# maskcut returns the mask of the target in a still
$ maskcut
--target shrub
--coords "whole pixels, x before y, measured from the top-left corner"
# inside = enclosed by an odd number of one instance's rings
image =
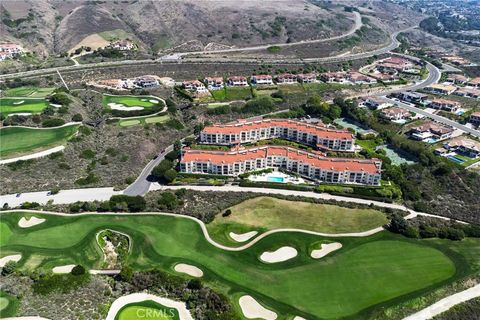
[[[232,211],[229,209],[227,209],[222,215],[223,217],[227,217],[231,215]]]
[[[14,273],[17,269],[18,265],[18,263],[14,261],[9,261],[3,266],[1,271],[1,275],[4,276]]]
[[[129,212],[139,212],[145,210],[146,206],[146,202],[144,198],[140,196],[115,195],[110,198],[109,202],[110,208],[114,208],[125,203]]]
[[[44,128],[51,127],[55,127],[60,126],[65,124],[65,122],[63,119],[57,118],[49,118],[51,119],[47,119],[42,122],[42,127],[46,127]]]
[[[92,173],[89,173],[86,178],[81,178],[75,181],[75,184],[82,185],[82,186],[85,185],[92,184],[98,182],[100,179]]]
[[[79,113],[76,114],[72,116],[72,121],[79,122],[83,121],[83,116]]]
[[[163,192],[157,202],[161,207],[162,208],[166,208],[170,210],[174,209],[178,204],[178,200],[176,196],[176,195],[171,192]]]
[[[90,149],[85,149],[85,151],[84,149],[80,155],[81,158],[86,159],[93,159],[95,157],[96,153],[96,152]]]
[[[85,268],[81,265],[76,265],[76,266],[72,268],[71,273],[71,274],[76,276],[85,274],[86,272]]]

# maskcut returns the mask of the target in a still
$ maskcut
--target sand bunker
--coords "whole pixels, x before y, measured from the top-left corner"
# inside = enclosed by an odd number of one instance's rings
[[[143,110],[144,108],[139,106],[129,107],[127,107],[121,104],[113,103],[108,103],[108,105],[111,109],[124,111],[128,111]]]
[[[17,262],[21,259],[22,255],[20,254],[13,254],[15,255],[4,256],[6,257],[0,258],[0,267],[4,267],[8,262],[12,261]]]
[[[32,217],[28,219],[24,217],[22,217],[18,222],[19,227],[24,228],[28,228],[42,223],[47,220],[42,218]]]
[[[6,116],[15,116],[13,115],[20,116],[28,116],[32,115],[32,113],[28,113],[27,112],[23,113],[11,113]]]
[[[53,268],[52,271],[54,273],[61,274],[70,273],[75,266],[74,264],[69,264],[71,265],[58,266]]]
[[[307,320],[304,318],[299,316],[295,316],[293,320]]]
[[[51,106],[58,108],[62,107],[62,105],[60,104],[56,104],[50,103],[50,107]]]
[[[249,319],[259,319],[257,318],[268,320],[274,320],[277,318],[277,314],[272,311],[267,309],[260,304],[252,297],[248,295],[240,297],[239,304],[245,317]]]
[[[159,101],[154,99],[150,99],[152,100],[149,100],[149,102],[154,103],[158,103]]]
[[[232,232],[229,233],[229,236],[234,240],[238,242],[244,242],[250,239],[259,233],[256,231],[250,231],[252,232],[242,233],[244,234],[239,234]]]
[[[22,104],[26,101],[22,100],[21,101],[13,102],[14,105],[17,105]]]
[[[202,277],[203,275],[203,271],[197,267],[195,266],[181,263],[176,265],[175,264],[174,270],[177,272],[184,273],[189,275],[193,277]]]
[[[260,258],[263,262],[272,263],[282,262],[293,258],[297,256],[298,254],[297,250],[294,248],[289,246],[285,246],[271,252],[269,251],[264,252],[260,257]]]
[[[321,258],[332,252],[341,248],[343,244],[336,242],[335,243],[321,244],[321,249],[313,250],[312,249],[311,256],[312,258],[317,259]]]

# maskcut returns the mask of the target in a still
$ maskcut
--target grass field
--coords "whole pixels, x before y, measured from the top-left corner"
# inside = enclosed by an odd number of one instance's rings
[[[14,316],[18,307],[18,300],[14,297],[0,290],[0,318],[2,318]]]
[[[268,197],[257,197],[243,202],[230,208],[232,215],[225,217],[219,216],[211,223],[206,226],[214,239],[222,243],[226,243],[230,245],[239,245],[228,236],[230,232],[242,233],[254,230],[263,231],[282,228],[296,228],[326,233],[345,233],[366,231],[383,225],[389,221],[382,212],[371,209],[352,209],[332,205],[303,202],[291,201]]]
[[[36,152],[51,147],[60,145],[64,143],[77,132],[79,125],[71,125],[67,126],[54,128],[40,129],[17,127],[5,127],[0,129],[0,149],[1,151],[0,158],[11,157]]]
[[[228,101],[245,100],[251,98],[252,98],[252,92],[250,86],[246,86],[248,87],[224,87],[223,89],[217,90],[210,90],[210,92],[215,100],[218,101]]]
[[[56,88],[53,87],[49,88],[24,87],[19,87],[17,88],[13,88],[5,90],[4,93],[6,97],[28,97],[43,98],[49,95],[51,95]]]
[[[116,315],[115,320],[179,320],[180,318],[177,309],[167,307],[153,301],[148,300],[138,303],[129,304],[123,307]]]
[[[146,109],[149,109],[159,105],[159,103],[164,104],[160,98],[153,96],[139,96],[117,95],[103,95],[103,99],[102,101],[105,108],[110,109],[109,103],[114,103],[119,104],[125,107],[142,107]],[[159,102],[153,102],[157,100]]]
[[[0,112],[5,116],[14,113],[40,113],[50,104],[43,98],[0,98]]]
[[[20,252],[22,256],[19,267],[29,268],[28,262],[35,256],[35,271],[69,263],[79,263],[91,268],[100,266],[103,258],[95,240],[95,234],[99,231],[108,228],[129,234],[132,238],[132,252],[128,260],[135,270],[157,268],[173,273],[173,266],[181,262],[198,266],[204,273],[203,282],[230,297],[242,294],[250,294],[266,306],[285,318],[296,315],[311,319],[330,319],[343,317],[362,318],[377,306],[381,307],[418,295],[477,270],[480,247],[478,239],[459,242],[444,240],[431,241],[411,240],[385,231],[366,238],[327,238],[301,233],[278,233],[268,236],[246,250],[235,252],[218,249],[206,241],[199,225],[192,220],[180,217],[126,214],[59,217],[47,215],[44,223],[28,229],[19,228],[17,224],[24,213],[2,213],[2,222],[8,225],[12,234],[0,248],[4,252]],[[293,246],[298,250],[299,256],[286,262],[275,264],[264,264],[259,259],[260,253],[286,245]],[[324,258],[316,260],[309,257],[309,250],[312,245],[323,240],[342,242],[343,248]]]
[[[159,115],[148,117],[140,117],[123,120],[118,121],[119,126],[124,127],[128,127],[143,124],[148,124],[163,123],[169,120],[170,118],[168,114],[166,115]]]

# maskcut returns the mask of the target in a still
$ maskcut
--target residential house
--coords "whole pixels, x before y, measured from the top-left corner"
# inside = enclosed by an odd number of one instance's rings
[[[428,95],[420,93],[409,91],[405,91],[394,95],[400,99],[400,100],[413,103],[417,103],[421,104],[426,102],[428,98]]]
[[[10,43],[1,43],[0,46],[0,61],[2,61],[13,58],[14,57],[20,55],[24,53],[24,49],[20,46],[16,44]]]
[[[258,141],[276,138],[280,138],[294,141],[314,146],[320,149],[349,152],[354,152],[354,137],[352,133],[347,130],[332,129],[328,128],[323,125],[315,125],[300,121],[288,119],[261,119],[263,120],[251,121],[241,120],[235,123],[229,124],[215,124],[204,128],[200,134],[200,143],[211,144],[233,145],[247,143],[253,143]]]
[[[227,82],[228,86],[240,87],[244,86],[248,86],[247,78],[242,76],[231,76],[233,77],[229,77]]]
[[[132,50],[135,48],[135,44],[131,41],[127,40],[120,40],[110,43],[109,47],[122,51],[125,51]]]
[[[442,110],[455,113],[455,111],[456,113],[461,106],[460,102],[450,100],[437,98],[432,101],[429,105],[429,107],[440,110]]]
[[[464,85],[468,80],[469,79],[465,76],[460,74],[449,74],[447,77],[447,81],[448,83]]]
[[[475,126],[480,126],[480,112],[475,112],[470,115],[469,122]]]
[[[347,74],[347,80],[354,84],[373,84],[377,82],[376,79],[370,77],[358,72],[350,72],[348,73]]]
[[[298,79],[297,75],[293,74],[285,73],[277,76],[276,81],[277,83],[282,84],[289,84],[296,83]]]
[[[271,75],[268,75],[263,74],[259,75],[253,75],[251,78],[251,83],[255,85],[272,85],[273,83],[273,79]]]
[[[191,80],[189,81],[184,81],[182,84],[183,88],[188,91],[196,93],[203,93],[208,92],[208,91],[202,82],[198,80]]]
[[[387,119],[391,121],[397,121],[407,119],[411,117],[411,115],[409,111],[403,108],[397,107],[390,107],[392,108],[383,109],[379,114],[381,118]]]
[[[312,83],[317,82],[317,75],[314,73],[309,73],[307,74],[298,74],[297,76],[298,82],[303,83]]]
[[[428,87],[424,89],[427,91],[429,91],[436,94],[449,95],[453,93],[453,92],[458,88],[452,85],[440,84],[433,84]]]
[[[447,127],[437,123],[429,121],[424,123],[423,124],[413,128],[410,131],[410,137],[413,139],[422,141],[427,142],[433,142],[447,139],[451,137],[454,130],[450,127]]]
[[[475,140],[470,139],[462,136],[460,136],[447,141],[444,145],[445,149],[451,152],[455,152],[459,154],[467,156],[471,158],[476,158],[480,156],[480,142]]]
[[[368,75],[375,79],[384,83],[389,83],[393,82],[398,81],[401,79],[400,76],[396,75],[397,74],[381,73],[372,73]]]
[[[125,81],[121,79],[107,79],[103,80],[98,80],[97,83],[100,86],[102,86],[118,90],[124,89],[125,87]]]
[[[224,82],[223,77],[206,77],[204,80],[204,81],[207,85],[208,89],[212,90],[216,90],[221,89],[224,87]]]
[[[368,96],[370,97],[366,97],[362,98],[362,102],[360,104],[371,109],[376,110],[383,109],[388,107],[391,106],[391,103],[385,101],[379,97],[373,96]]]
[[[135,79],[134,80],[134,85],[135,85],[142,88],[150,88],[159,86],[160,84],[157,77],[146,75],[147,76],[142,76]]]
[[[181,155],[180,166],[180,172],[193,173],[218,174],[236,176],[243,173],[268,168],[280,168],[308,178],[317,182],[368,185],[380,185],[382,160],[377,159],[331,158],[314,153],[286,146],[261,146],[241,150],[237,149],[229,151],[195,150],[184,148]]]
[[[348,83],[348,81],[347,76],[345,72],[325,72],[327,73],[323,73],[320,75],[320,79],[324,82],[329,83]]]
[[[464,88],[460,88],[456,90],[453,94],[456,95],[470,98],[479,99],[480,99],[480,89],[477,89],[465,87]]]
[[[467,86],[476,88],[480,88],[480,77],[476,77],[470,80],[466,83]]]

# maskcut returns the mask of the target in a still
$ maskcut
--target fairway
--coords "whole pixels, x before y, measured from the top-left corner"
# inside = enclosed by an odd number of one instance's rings
[[[48,101],[43,98],[28,98],[0,98],[0,112],[5,116],[16,113],[29,113],[31,114],[40,113],[49,105]]]
[[[1,152],[0,157],[2,159],[10,157],[32,153],[52,147],[60,145],[64,143],[77,132],[79,125],[71,125],[61,127],[40,129],[17,127],[5,127],[0,130],[0,148]]]
[[[215,90],[210,90],[210,92],[215,100],[218,101],[228,101],[245,100],[251,98],[252,98],[252,92],[250,86],[247,86],[243,87],[224,87],[223,89]]]
[[[228,235],[229,232],[243,233],[254,230],[263,231],[284,228],[293,228],[302,229],[325,233],[347,233],[367,231],[383,225],[388,222],[386,215],[375,209],[352,209],[333,205],[284,200],[270,197],[256,197],[229,208],[233,214],[227,217],[218,216],[207,226],[213,238],[223,243],[235,244]]]
[[[14,88],[5,90],[5,93],[4,91],[6,97],[28,97],[43,98],[49,95],[51,95],[56,88],[46,88],[24,87],[17,87],[19,88]]]
[[[177,309],[167,307],[153,301],[145,301],[143,302],[129,304],[125,306],[120,310],[114,320],[180,320]]]
[[[220,249],[207,242],[198,223],[188,218],[159,215],[120,214],[116,215],[48,216],[47,221],[30,230],[18,227],[17,222],[25,213],[2,213],[2,220],[9,225],[12,234],[1,248],[4,252],[15,251],[23,253],[20,268],[34,255],[42,255],[46,257],[35,269],[48,268],[67,263],[77,263],[92,268],[99,267],[103,260],[95,240],[95,233],[107,228],[129,234],[132,238],[132,252],[128,259],[132,267],[138,270],[157,268],[170,272],[176,263],[185,263],[197,266],[204,272],[203,281],[231,297],[237,294],[250,294],[267,307],[282,315],[299,316],[310,319],[329,319],[355,315],[366,309],[442,282],[455,275],[455,262],[425,241],[411,240],[385,232],[364,238],[324,238],[309,234],[289,232],[272,234],[247,249],[238,252]],[[286,262],[268,265],[260,261],[259,257],[264,251],[273,250],[286,245],[296,248],[298,256]],[[322,240],[341,242],[344,247],[317,261],[309,257],[309,248]]]
[[[118,124],[121,127],[128,127],[143,124],[148,124],[163,123],[169,120],[170,116],[167,114],[165,115],[161,115],[142,117],[131,118],[119,121]]]

